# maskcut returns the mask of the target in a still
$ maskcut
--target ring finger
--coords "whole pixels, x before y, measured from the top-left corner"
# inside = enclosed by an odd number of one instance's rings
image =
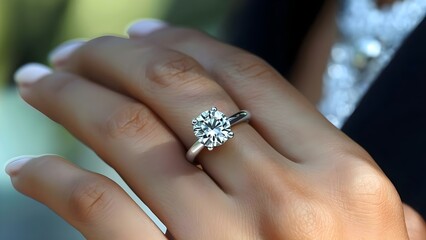
[[[153,45],[142,45],[137,41],[113,37],[101,37],[85,44],[74,53],[61,67],[66,70],[77,73],[108,86],[114,89],[128,94],[140,100],[158,114],[163,120],[179,137],[188,149],[196,140],[192,131],[191,120],[204,111],[214,106],[228,116],[240,110],[225,91],[214,81],[209,76],[195,60],[182,53]],[[255,169],[261,169],[259,165],[265,166],[269,160],[290,164],[289,161],[279,161],[284,158],[274,150],[250,125],[243,123],[234,127],[235,137],[224,145],[210,152],[203,151],[198,158],[204,168],[219,184],[226,191],[238,190],[247,183]]]
[[[330,150],[339,146],[343,149],[353,146],[352,141],[345,137],[316,110],[294,87],[263,60],[243,50],[221,42],[207,35],[192,29],[179,28],[167,25],[158,21],[142,20],[133,25],[128,31],[130,38],[137,40],[145,44],[154,43],[186,54],[197,60],[229,94],[239,106],[250,109],[253,115],[252,124],[262,135],[270,145],[283,155],[296,162],[323,165],[329,165],[334,159],[329,157]]]

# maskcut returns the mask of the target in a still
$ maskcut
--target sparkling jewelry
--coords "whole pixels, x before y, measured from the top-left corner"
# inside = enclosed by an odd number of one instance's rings
[[[408,0],[400,1],[396,0],[393,4],[378,8],[375,0],[343,0],[337,20],[340,37],[332,48],[328,66],[323,77],[323,96],[318,107],[325,117],[337,127],[341,128],[348,117],[352,114],[360,100],[364,95],[379,74],[389,62],[404,40],[408,35],[420,22],[426,14],[426,0]]]
[[[248,111],[243,110],[229,117],[228,117],[222,112],[218,111],[216,107],[212,107],[211,109],[206,111],[202,112],[199,116],[192,120],[192,124],[194,133],[198,140],[197,140],[187,152],[186,157],[189,162],[193,163],[195,158],[202,150],[205,146],[208,150],[212,150],[217,147],[223,145],[227,141],[232,138],[233,138],[234,134],[231,129],[231,126],[244,121],[249,121],[250,115]]]

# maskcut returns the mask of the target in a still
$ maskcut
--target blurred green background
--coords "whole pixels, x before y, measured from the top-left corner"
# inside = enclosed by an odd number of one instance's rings
[[[116,181],[132,194],[115,172],[99,160],[97,156],[72,137],[62,128],[22,101],[19,97],[13,82],[13,74],[20,65],[29,62],[38,62],[47,63],[48,53],[61,42],[76,38],[90,38],[106,34],[124,35],[126,27],[134,20],[142,18],[157,18],[165,20],[173,24],[198,28],[220,38],[225,37],[221,30],[239,1],[235,0],[183,0],[177,1],[165,0],[31,0],[0,0],[0,165],[4,166],[9,158],[21,155],[35,155],[49,153],[59,154],[85,168],[105,174]],[[41,204],[18,193],[13,189],[8,176],[1,169],[0,174],[0,240],[15,240],[83,239],[82,236],[50,210]],[[155,218],[143,204],[138,201],[142,208]],[[164,226],[156,219],[155,222],[164,230]]]

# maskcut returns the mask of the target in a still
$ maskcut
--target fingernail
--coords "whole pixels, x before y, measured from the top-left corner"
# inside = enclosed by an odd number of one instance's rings
[[[81,39],[75,39],[63,43],[54,49],[49,55],[49,60],[53,65],[57,65],[60,64],[69,58],[70,55],[78,48],[86,42],[85,40]]]
[[[166,27],[168,25],[164,21],[156,19],[141,19],[131,23],[127,29],[127,34],[131,37],[142,37],[147,35],[153,32],[161,29]]]
[[[42,64],[36,63],[29,63],[22,66],[15,72],[14,77],[14,78],[17,83],[22,83],[22,84],[35,82],[47,75],[51,73],[52,71],[50,68]]]
[[[24,156],[20,156],[13,158],[9,160],[5,167],[5,171],[9,176],[13,176],[17,174],[20,169],[29,161],[35,158],[36,158],[36,156],[32,156],[26,155]]]

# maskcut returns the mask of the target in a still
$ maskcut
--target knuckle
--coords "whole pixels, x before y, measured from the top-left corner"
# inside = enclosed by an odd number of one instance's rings
[[[85,179],[78,181],[71,193],[69,198],[69,202],[70,212],[73,213],[77,221],[84,222],[92,222],[100,219],[107,216],[109,212],[113,205],[114,194],[115,188],[113,184],[109,181],[105,179],[89,177]]]
[[[200,70],[201,67],[199,65],[195,60],[187,56],[181,54],[175,53],[170,53],[166,59],[160,59],[159,61],[155,61],[148,67],[147,72],[147,79],[157,87],[159,86],[161,89],[168,88],[172,88],[172,90],[183,89],[189,85],[201,85],[200,80],[204,77]]]
[[[66,92],[74,91],[72,89],[75,85],[76,81],[76,77],[74,75],[67,73],[55,73],[48,76],[41,81],[42,87],[59,96]]]
[[[74,52],[73,52],[72,56],[70,63],[70,67],[75,66],[79,68],[85,69],[88,63],[92,62],[97,60],[98,53],[105,50],[103,48],[111,48],[111,46],[114,46],[123,41],[124,39],[119,37],[106,35],[104,36],[96,37],[86,42]]]
[[[197,30],[189,28],[179,27],[181,28],[175,28],[169,31],[172,31],[171,34],[173,37],[174,44],[175,43],[179,44],[181,43],[186,44],[194,40],[207,37],[207,34]]]
[[[256,81],[269,80],[273,77],[276,77],[277,75],[276,71],[271,67],[263,60],[256,56],[248,53],[244,53],[239,52],[227,57],[226,61],[219,61],[217,65],[213,68],[218,70],[215,73],[220,74],[220,78],[229,79],[255,79]]]
[[[114,138],[112,139],[119,138],[145,137],[155,130],[155,125],[153,120],[153,116],[149,109],[140,105],[136,103],[130,103],[119,109],[108,118],[105,123],[103,132],[109,137]]]
[[[86,42],[82,47],[82,51],[89,49],[96,48],[100,46],[102,46],[110,44],[117,41],[119,38],[114,36],[110,36],[106,35],[107,36],[102,36],[94,38]]]
[[[351,191],[350,197],[356,200],[356,201],[374,205],[380,205],[386,199],[386,195],[391,187],[389,181],[383,176],[374,170],[373,169],[365,170],[361,173],[357,173],[352,176],[349,180],[347,184],[347,189]]]
[[[355,165],[346,166],[347,170],[342,173],[344,177],[339,181],[341,185],[338,187],[340,195],[341,206],[346,213],[355,216],[361,221],[363,221],[382,219],[389,217],[401,204],[399,196],[391,182],[379,169],[362,159],[361,162],[359,159],[354,161]]]

